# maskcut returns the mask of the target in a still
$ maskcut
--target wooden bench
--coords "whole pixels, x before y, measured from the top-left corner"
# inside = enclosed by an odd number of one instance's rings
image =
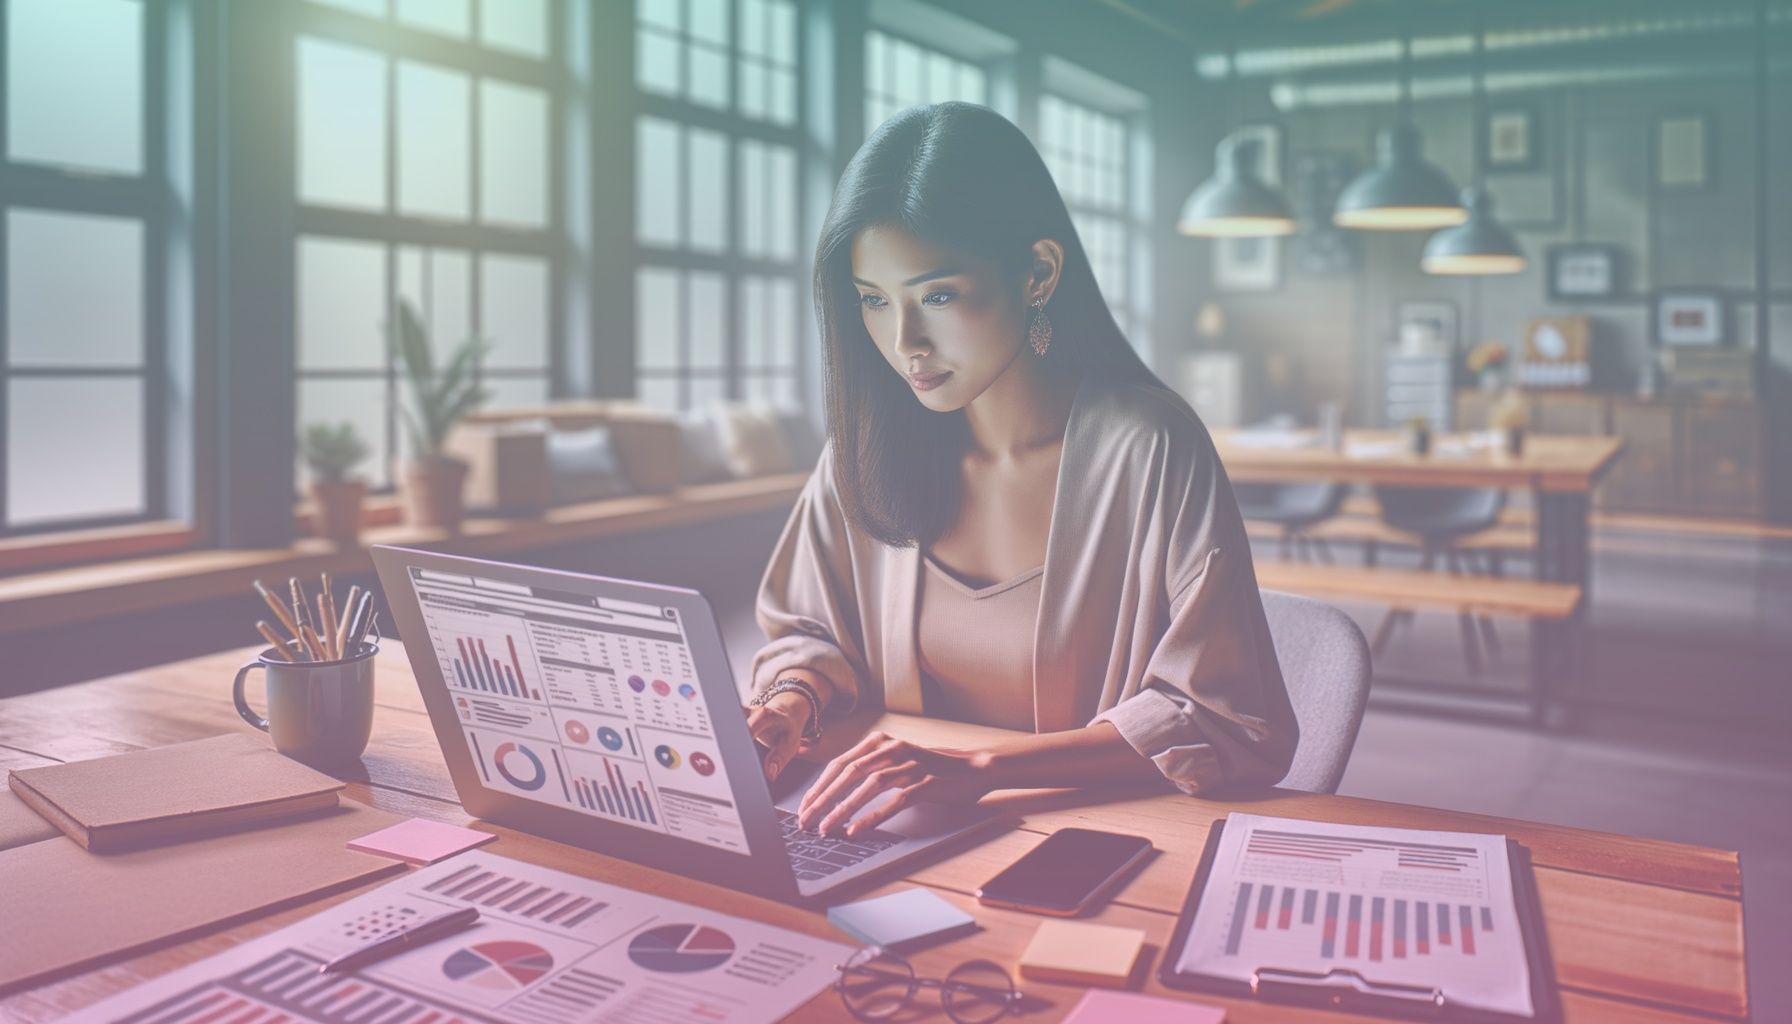
[[[1559,679],[1573,670],[1576,664],[1579,614],[1585,594],[1576,584],[1521,579],[1457,575],[1412,570],[1312,564],[1260,559],[1256,564],[1257,583],[1264,589],[1290,592],[1321,599],[1363,601],[1403,609],[1432,608],[1473,616],[1496,615],[1526,619],[1532,634],[1529,713],[1533,724],[1545,724]],[[1510,697],[1508,692],[1482,687],[1457,687],[1452,690]]]

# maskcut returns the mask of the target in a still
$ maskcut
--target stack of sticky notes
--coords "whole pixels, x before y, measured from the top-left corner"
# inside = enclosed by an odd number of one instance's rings
[[[971,916],[925,888],[910,888],[883,896],[834,907],[828,911],[829,921],[838,929],[866,945],[888,948],[917,945],[926,940],[940,940],[974,930],[977,924]]]
[[[349,848],[356,851],[395,858],[418,866],[426,866],[468,849],[491,842],[499,837],[495,834],[425,819],[413,818],[357,838],[348,843]]]
[[[1088,985],[1123,986],[1128,983],[1144,944],[1145,935],[1142,930],[1080,922],[1048,920],[1041,923],[1020,960],[1020,972],[1023,977]]]

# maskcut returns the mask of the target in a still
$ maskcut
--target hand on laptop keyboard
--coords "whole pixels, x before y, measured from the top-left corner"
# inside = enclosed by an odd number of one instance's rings
[[[852,839],[834,838],[801,829],[796,814],[779,809],[778,814],[781,831],[797,878],[801,880],[817,880],[859,863],[900,841],[900,837],[878,830]]]

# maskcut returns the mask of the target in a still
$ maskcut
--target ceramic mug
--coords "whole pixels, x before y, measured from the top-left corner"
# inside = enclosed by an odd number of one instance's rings
[[[376,642],[362,642],[345,658],[325,662],[280,660],[271,647],[237,670],[233,685],[233,698],[238,713],[246,722],[271,735],[276,750],[295,759],[313,761],[351,761],[362,753],[370,737],[373,715]],[[265,718],[250,708],[244,696],[244,685],[249,672],[259,668],[265,671],[268,712]]]

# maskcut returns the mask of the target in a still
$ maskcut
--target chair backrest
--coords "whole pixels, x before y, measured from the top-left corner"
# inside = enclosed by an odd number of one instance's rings
[[[1373,489],[1384,520],[1394,526],[1420,533],[1464,534],[1488,528],[1496,524],[1505,504],[1506,492],[1498,488],[1421,487],[1394,485],[1376,485]]]
[[[1313,599],[1265,589],[1261,596],[1280,667],[1301,736],[1289,771],[1279,786],[1317,793],[1334,793],[1343,777],[1364,713],[1372,672],[1369,646],[1358,624],[1337,608]]]

